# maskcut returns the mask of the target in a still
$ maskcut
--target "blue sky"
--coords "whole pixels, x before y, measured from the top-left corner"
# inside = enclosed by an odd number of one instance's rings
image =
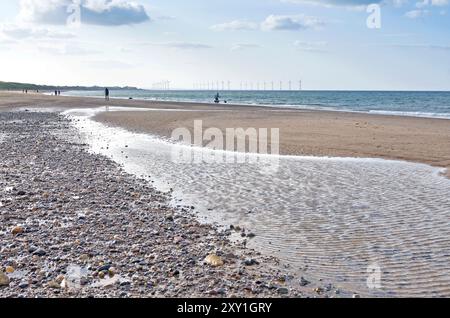
[[[156,82],[170,80],[173,88],[189,88],[208,81],[231,81],[233,88],[239,88],[241,82],[256,83],[284,81],[285,89],[289,80],[297,83],[301,78],[305,89],[446,90],[450,90],[450,6],[448,0],[254,0],[79,0],[81,26],[67,24],[67,19],[74,11],[67,12],[68,6],[76,4],[77,0],[15,0],[0,3],[0,80],[67,85],[128,85],[149,88]],[[381,28],[367,27],[367,5],[375,2],[381,6]]]

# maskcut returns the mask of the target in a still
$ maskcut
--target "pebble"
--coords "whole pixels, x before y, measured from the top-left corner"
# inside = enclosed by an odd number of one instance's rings
[[[5,273],[1,272],[0,273],[0,287],[9,286],[10,282],[10,279],[9,278]]]
[[[7,266],[5,269],[6,273],[11,274],[15,272],[15,269],[11,266]]]
[[[247,266],[259,265],[259,262],[254,259],[247,259],[243,261],[243,263],[246,267]]]
[[[303,277],[301,277],[300,280],[300,286],[306,286],[310,284],[310,282]]]
[[[61,287],[61,283],[59,283],[55,281],[50,281],[47,285],[48,288],[53,289],[60,289]]]
[[[17,286],[22,289],[28,288],[29,285],[28,282],[22,282]]]
[[[108,273],[110,277],[114,277],[115,276],[117,271],[114,267],[110,267],[108,271]]]
[[[215,254],[209,254],[205,259],[205,263],[214,267],[224,266],[224,262],[221,257],[220,257]]]
[[[38,249],[31,254],[38,256],[40,256],[41,257],[46,255],[48,253],[43,249],[40,248]]]
[[[277,290],[279,294],[284,295],[286,295],[290,292],[289,291],[287,288],[283,287],[279,288],[277,289],[279,290]]]
[[[17,235],[23,233],[24,231],[23,227],[19,226],[15,226],[12,230],[12,234],[15,235]]]

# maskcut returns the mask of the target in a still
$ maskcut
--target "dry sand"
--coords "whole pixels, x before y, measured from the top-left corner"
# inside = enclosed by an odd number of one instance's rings
[[[97,115],[95,119],[113,126],[118,126],[139,132],[147,132],[169,137],[175,128],[184,127],[192,129],[194,120],[203,120],[204,129],[215,127],[222,129],[229,128],[280,128],[280,154],[350,157],[366,157],[394,159],[425,163],[438,167],[450,168],[450,125],[450,120],[406,117],[340,112],[278,109],[259,107],[204,105],[189,103],[157,102],[126,100],[110,100],[109,106],[142,107],[161,109],[156,111],[138,113],[131,111],[109,112]],[[101,99],[74,97],[56,97],[34,94],[0,93],[0,108],[23,107],[52,107],[71,108],[105,106],[105,102]],[[450,178],[450,169],[446,173]],[[186,112],[180,110],[196,110]],[[163,111],[169,108],[173,111]]]

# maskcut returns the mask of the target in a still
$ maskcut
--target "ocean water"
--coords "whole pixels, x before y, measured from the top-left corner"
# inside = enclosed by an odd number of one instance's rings
[[[450,118],[450,92],[401,92],[373,91],[219,91],[222,101],[226,100],[229,104],[259,105],[296,108],[362,112],[421,117]],[[174,101],[208,103],[213,103],[215,91],[195,91],[183,90],[165,91],[143,90],[131,90],[129,91],[111,91],[112,98],[129,98],[159,101]],[[103,91],[71,91],[63,93],[66,95],[75,96],[103,97]]]
[[[235,153],[236,158],[246,159],[232,162],[206,161],[195,162],[174,160],[179,150],[191,149],[196,154],[219,154],[213,149],[192,147],[169,142],[148,134],[136,134],[120,128],[108,127],[91,119],[92,115],[104,109],[91,109],[70,110],[64,113],[73,119],[73,124],[82,134],[91,151],[107,156],[121,164],[126,171],[145,178],[161,191],[172,189],[173,205],[195,206],[201,220],[222,226],[239,225],[256,234],[255,238],[250,240],[248,246],[265,254],[279,257],[298,281],[301,275],[312,281],[323,279],[323,284],[331,283],[342,290],[356,292],[364,296],[429,297],[450,297],[450,180],[440,175],[441,169],[422,164],[379,159],[303,157],[297,156],[275,156]],[[269,162],[274,169],[266,169],[264,161],[253,161],[254,157],[277,159]],[[379,285],[369,285],[372,273],[379,274]],[[110,111],[122,110],[111,106]]]

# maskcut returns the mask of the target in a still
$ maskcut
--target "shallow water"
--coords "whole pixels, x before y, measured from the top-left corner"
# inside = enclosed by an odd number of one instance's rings
[[[146,134],[135,134],[122,129],[107,127],[88,118],[96,111],[90,110],[67,111],[76,127],[81,131],[94,152],[109,156],[124,166],[125,170],[153,181],[156,187],[164,191],[172,189],[175,204],[194,205],[199,212],[202,219],[226,226],[239,224],[257,235],[249,241],[249,246],[270,255],[275,255],[289,265],[292,272],[306,277],[321,278],[343,289],[374,296],[450,296],[450,180],[439,175],[440,169],[421,164],[375,159],[357,159],[280,156],[278,161],[252,162],[257,155],[237,155],[248,160],[244,163],[198,163],[174,161],[174,150],[193,149],[194,153],[211,154],[212,150],[176,145]],[[381,288],[369,288],[368,281],[370,270],[381,271]]]
[[[315,109],[341,111],[349,111],[420,117],[429,117],[450,119],[450,92],[402,91],[302,91],[290,90],[286,91],[274,90],[268,91],[264,90],[221,90],[220,94],[222,100],[227,100],[229,104],[256,105],[261,106],[265,105],[274,107],[304,109]],[[168,91],[142,90],[113,90],[110,95],[114,98],[128,99],[130,97],[137,99],[159,101],[192,102],[199,103],[212,103],[216,92],[205,90],[172,90]],[[64,95],[77,96],[103,97],[104,91],[79,91],[65,92]]]

